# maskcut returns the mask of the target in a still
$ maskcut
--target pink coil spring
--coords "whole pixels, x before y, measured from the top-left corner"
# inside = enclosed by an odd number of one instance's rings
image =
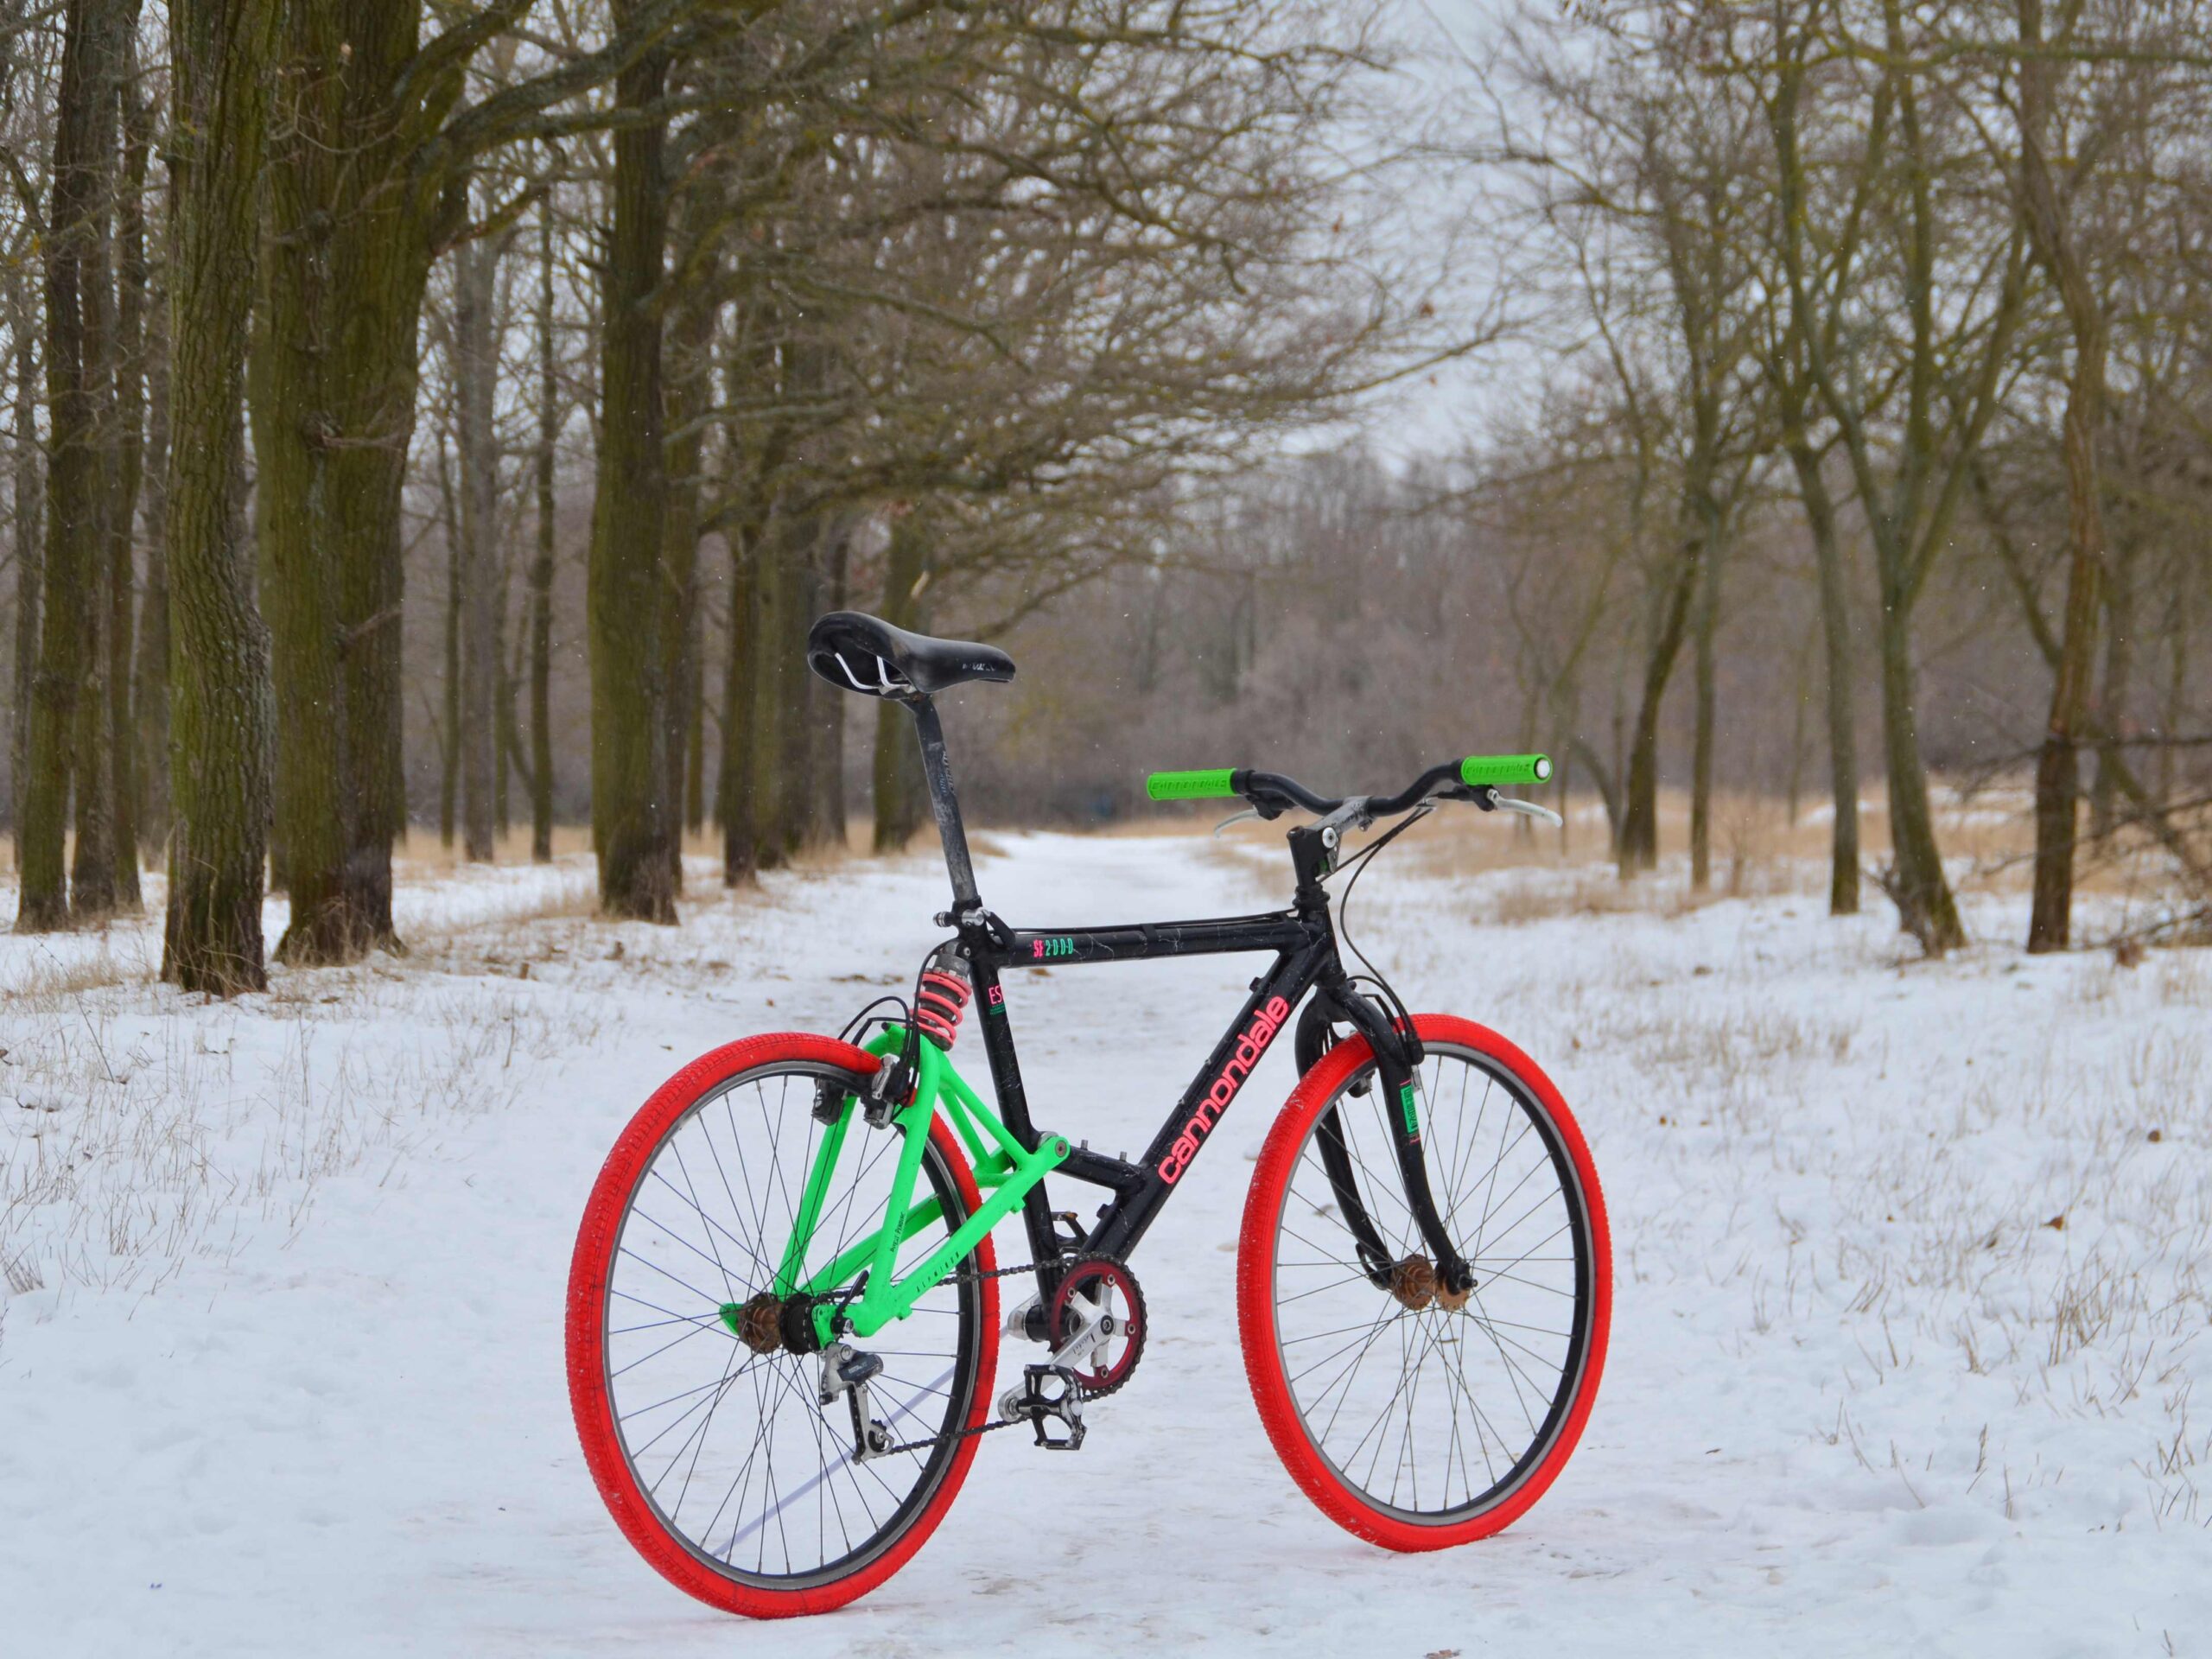
[[[971,995],[969,985],[955,975],[931,969],[921,976],[914,1008],[915,1025],[943,1051],[952,1049],[964,1011]]]

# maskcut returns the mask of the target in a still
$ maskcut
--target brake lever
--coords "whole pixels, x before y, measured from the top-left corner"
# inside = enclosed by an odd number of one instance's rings
[[[1550,809],[1535,803],[1501,797],[1491,788],[1486,791],[1487,804],[1492,809],[1537,818],[1554,827],[1563,827],[1563,821],[1558,814]]]
[[[1215,826],[1211,833],[1214,837],[1219,837],[1225,830],[1233,825],[1249,820],[1258,821],[1262,816],[1256,808],[1249,808],[1224,820]]]

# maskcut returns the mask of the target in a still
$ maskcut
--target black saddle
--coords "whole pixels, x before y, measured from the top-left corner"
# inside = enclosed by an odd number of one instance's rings
[[[1014,677],[1015,665],[1005,652],[988,645],[915,634],[864,613],[842,610],[819,617],[810,629],[807,650],[807,664],[817,675],[841,689],[872,696],[899,699],[930,694],[967,681],[1004,683]]]

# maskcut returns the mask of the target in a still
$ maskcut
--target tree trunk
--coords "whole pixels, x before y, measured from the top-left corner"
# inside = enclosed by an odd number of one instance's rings
[[[276,829],[292,899],[292,919],[277,954],[289,963],[343,962],[397,943],[391,922],[391,846],[404,824],[400,760],[401,500],[416,401],[418,321],[435,234],[464,206],[430,171],[410,166],[418,126],[393,111],[393,89],[416,57],[423,8],[397,0],[321,0],[286,9],[285,64],[276,82],[278,120],[266,178],[265,338],[251,367],[257,533],[270,583],[265,594],[283,698],[278,709]]]
[[[613,140],[613,223],[606,247],[601,358],[602,410],[590,556],[588,620],[593,707],[593,813],[601,906],[610,914],[667,923],[676,920],[671,859],[677,803],[669,797],[664,670],[661,643],[664,480],[661,322],[653,303],[662,280],[668,218],[664,124],[649,122],[618,130]],[[658,100],[666,83],[667,59],[656,51],[617,79],[617,107],[636,111]],[[626,21],[629,6],[616,4],[617,26]]]
[[[497,457],[494,421],[498,366],[494,312],[497,254],[490,242],[478,238],[456,250],[454,343],[461,518],[461,706],[458,728],[463,853],[469,861],[492,861],[496,854],[496,773],[500,768],[497,702],[502,660],[498,639],[499,572],[497,543]]]
[[[723,885],[732,887],[753,880],[757,864],[753,772],[753,766],[756,642],[754,537],[734,529],[726,533],[730,556],[728,646],[725,669],[717,803],[723,836]]]
[[[243,449],[241,368],[250,331],[257,226],[257,207],[279,13],[277,0],[174,0],[168,13],[176,111],[172,146],[170,430],[174,439],[167,506],[175,650],[172,654],[172,702],[179,762],[172,782],[175,817],[162,975],[187,989],[226,994],[265,987],[261,919],[274,716],[266,634],[254,605],[251,563],[238,539],[232,484]]]
[[[42,518],[42,455],[36,432],[37,387],[34,302],[21,273],[9,274],[9,312],[14,343],[14,442],[11,515],[13,550],[16,564],[13,696],[10,731],[10,825],[15,839],[18,869],[22,867],[32,707],[36,688],[44,566]]]
[[[144,462],[147,273],[143,197],[154,112],[138,98],[135,14],[125,38],[121,92],[125,106],[123,187],[118,202],[117,321],[114,458],[108,569],[108,741],[111,760],[111,838],[115,906],[135,915],[142,907],[138,861],[139,775],[133,689],[135,660],[136,534]]]
[[[1695,623],[1694,655],[1694,693],[1691,836],[1691,886],[1694,892],[1708,892],[1711,883],[1711,830],[1716,687],[1715,639],[1719,615],[1723,549],[1717,544],[1706,550]]]
[[[73,914],[87,920],[111,911],[113,896],[108,802],[112,783],[103,735],[107,718],[101,652],[106,636],[107,512],[113,486],[106,467],[110,373],[105,228],[115,143],[118,74],[126,8],[117,0],[73,0],[67,9],[46,243],[46,353],[50,436],[46,499],[47,541],[38,681],[34,694],[23,823],[18,930],[44,931],[66,925]],[[73,896],[63,870],[73,786],[79,797]]]
[[[438,724],[440,747],[439,833],[442,847],[448,851],[454,846],[460,798],[461,729],[462,702],[461,635],[464,584],[464,543],[460,527],[460,510],[444,435],[441,432],[436,448],[442,524],[447,557],[442,641],[442,671]]]
[[[2063,641],[2055,677],[2047,732],[2037,760],[2035,797],[2036,849],[2028,951],[2063,950],[2069,943],[2079,797],[2077,749],[2088,712],[2105,554],[2097,452],[2104,404],[2107,333],[2101,300],[2092,287],[2055,184],[2044,147],[2058,62],[2037,51],[2043,41],[2043,0],[2018,0],[2019,34],[2026,55],[2019,68],[2020,197],[2031,243],[2060,291],[2075,350],[2062,431],[2068,491],[2069,559]]]
[[[758,867],[776,868],[790,861],[804,839],[810,788],[810,764],[813,749],[809,726],[812,712],[803,659],[803,642],[809,622],[806,566],[810,563],[813,523],[772,514],[761,537],[755,564],[754,706],[753,711],[752,798]]]
[[[1834,504],[1816,454],[1808,444],[1792,445],[1789,454],[1815,551],[1826,664],[1826,708],[1834,818],[1831,838],[1830,914],[1855,914],[1859,909],[1860,868],[1859,784],[1855,715],[1855,667],[1847,579]]]
[[[554,325],[554,268],[550,206],[541,205],[537,331],[539,359],[538,440],[535,461],[536,545],[531,575],[530,644],[530,707],[533,861],[544,863],[552,858],[554,766],[550,711],[550,626],[556,544],[556,461],[561,419]]]
[[[1657,855],[1658,728],[1665,690],[1688,628],[1699,568],[1696,541],[1677,553],[1669,584],[1662,594],[1658,625],[1645,663],[1640,697],[1627,760],[1625,798],[1618,841],[1618,868],[1624,879],[1656,867]]]
[[[690,612],[689,635],[685,650],[686,679],[683,697],[688,712],[685,751],[684,827],[688,835],[702,835],[708,826],[704,781],[705,755],[704,639],[704,607],[695,601]]]
[[[697,635],[700,472],[711,386],[714,310],[695,296],[679,302],[667,334],[671,357],[666,380],[665,505],[658,617],[660,664],[666,696],[662,718],[667,777],[664,794],[671,822],[667,841],[671,888],[682,894],[682,828],[684,822],[690,730],[696,714],[694,689]]]
[[[2156,801],[2161,816],[2171,809],[2174,797],[2177,747],[2173,741],[2183,733],[2188,711],[2189,645],[2190,636],[2191,584],[2185,575],[2171,587],[2173,602],[2167,638],[2166,683],[2162,698],[2161,728],[2162,741],[2158,751]],[[2111,769],[2117,777],[2125,763],[2123,757],[2115,756]]]
[[[139,789],[139,841],[160,861],[171,827],[169,678],[170,632],[166,524],[170,442],[166,294],[157,295],[148,315],[147,384],[148,425],[144,472],[143,524],[147,544],[134,679]]]
[[[516,695],[525,674],[529,601],[525,593],[521,626],[511,646],[504,632],[511,612],[508,580],[502,578],[499,609],[501,658],[504,667],[499,687],[499,711],[500,756],[499,786],[497,794],[498,831],[503,841],[510,833],[512,823],[510,809],[509,777],[518,779],[525,794],[532,786],[522,729],[517,715]]]
[[[2092,350],[2076,336],[2077,358],[2063,423],[2070,547],[2063,642],[2054,683],[2047,732],[2038,754],[2035,788],[2036,849],[2028,950],[2032,953],[2064,950],[2069,944],[2079,791],[2077,744],[2084,729],[2095,649],[2102,538],[2094,436],[2101,404],[2101,341]]]
[[[873,849],[879,854],[901,850],[921,824],[923,792],[918,750],[910,715],[886,699],[878,702],[872,773],[874,804]],[[919,515],[909,512],[893,522],[887,551],[882,617],[894,626],[922,631],[922,594],[927,567],[928,539]]]
[[[844,785],[845,724],[850,707],[849,696],[802,666],[801,677],[812,703],[814,743],[810,758],[813,784],[807,826],[810,845],[842,851],[847,844],[848,815]],[[810,630],[816,616],[845,607],[852,524],[849,519],[826,524],[827,535],[817,555],[817,582],[805,622]]]
[[[2139,554],[2133,537],[2124,540],[2109,563],[2105,587],[2107,631],[2101,684],[2096,698],[2100,738],[2090,794],[2091,834],[2095,840],[2109,836],[2114,827],[2118,788],[2114,765],[2116,745],[2127,740],[2137,729],[2133,714],[2136,620],[2136,579]]]
[[[493,704],[495,746],[493,804],[495,842],[505,839],[512,828],[510,797],[511,772],[520,761],[518,734],[515,728],[513,696],[518,665],[511,659],[506,632],[510,594],[510,573],[505,558],[501,556],[495,587],[493,614],[495,693]]]
[[[1886,582],[1879,634],[1885,742],[1894,868],[1891,882],[1902,925],[1931,954],[1939,954],[1962,944],[1966,939],[1936,842],[1925,772],[1917,739],[1915,677],[1910,659],[1908,608]]]

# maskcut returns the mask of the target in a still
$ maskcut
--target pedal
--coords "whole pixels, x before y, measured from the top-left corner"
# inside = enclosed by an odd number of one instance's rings
[[[1070,1369],[1058,1365],[1033,1364],[1024,1367],[1023,1385],[1019,1390],[1008,1390],[1001,1402],[1001,1414],[1009,1419],[1026,1419],[1032,1422],[1037,1446],[1046,1449],[1074,1451],[1081,1448],[1085,1434],[1078,1383]],[[1057,1421],[1064,1433],[1055,1435],[1047,1425]]]

